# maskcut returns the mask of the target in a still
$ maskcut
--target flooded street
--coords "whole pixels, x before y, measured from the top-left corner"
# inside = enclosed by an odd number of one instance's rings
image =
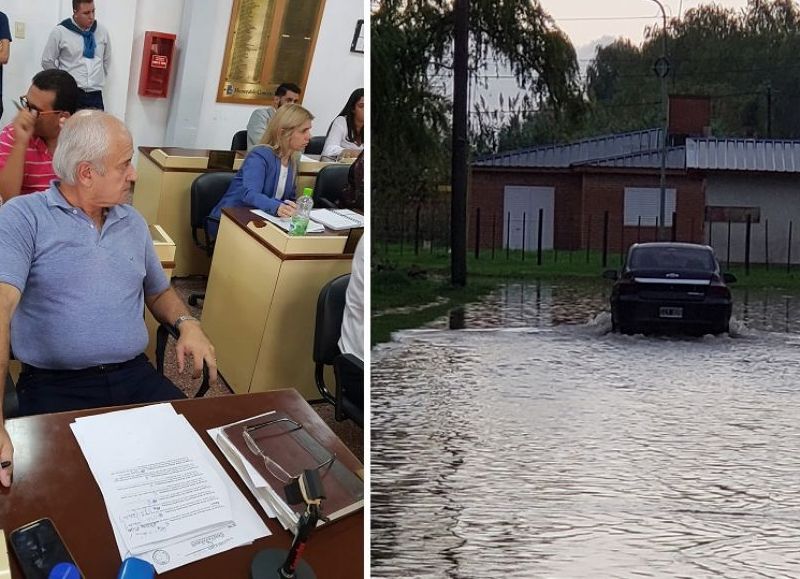
[[[419,578],[800,577],[800,295],[737,293],[732,336],[694,338],[611,335],[605,285],[591,284],[577,288],[531,282],[504,286],[481,302],[419,330],[399,333],[397,341],[377,348],[372,361],[372,577]]]

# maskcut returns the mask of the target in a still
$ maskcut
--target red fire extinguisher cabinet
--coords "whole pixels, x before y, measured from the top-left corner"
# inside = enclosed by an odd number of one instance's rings
[[[152,31],[145,32],[142,63],[139,81],[138,95],[147,97],[164,98],[168,96],[170,74],[172,69],[176,35],[172,34]]]

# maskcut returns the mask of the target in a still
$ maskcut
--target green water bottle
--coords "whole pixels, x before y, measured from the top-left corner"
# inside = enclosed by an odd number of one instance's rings
[[[313,206],[312,189],[311,187],[304,188],[302,196],[296,200],[296,211],[290,221],[289,230],[289,234],[295,236],[300,236],[305,235],[310,217],[310,212]]]

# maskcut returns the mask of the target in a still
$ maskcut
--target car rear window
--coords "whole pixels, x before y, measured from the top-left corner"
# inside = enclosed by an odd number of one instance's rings
[[[664,268],[682,270],[696,270],[712,272],[716,269],[715,261],[711,252],[706,250],[690,248],[670,247],[638,248],[632,251],[629,261],[629,268],[634,269],[659,269]]]

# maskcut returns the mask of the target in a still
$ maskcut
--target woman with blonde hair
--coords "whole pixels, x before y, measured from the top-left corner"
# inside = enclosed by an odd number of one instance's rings
[[[278,217],[291,217],[295,210],[295,187],[294,182],[296,163],[294,157],[306,147],[310,139],[313,115],[299,104],[283,105],[276,112],[266,129],[260,143],[250,151],[240,169],[235,176],[225,194],[211,213],[208,230],[211,237],[216,237],[218,223],[223,207],[247,207],[260,209]]]

